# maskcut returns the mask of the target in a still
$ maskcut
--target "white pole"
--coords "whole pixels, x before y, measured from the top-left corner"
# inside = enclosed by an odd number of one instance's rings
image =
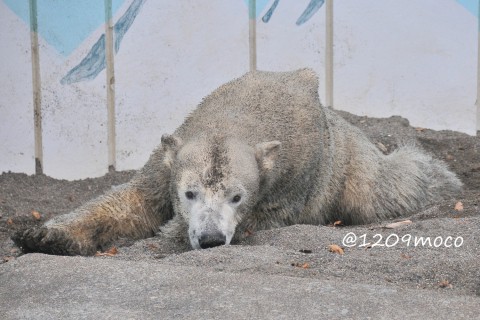
[[[115,170],[116,162],[116,143],[115,120],[115,87],[114,64],[113,41],[112,5],[112,0],[105,0],[105,32],[106,76],[107,98],[107,122],[108,134],[107,138],[108,146],[108,167],[109,171]]]
[[[334,104],[333,93],[334,80],[333,76],[334,72],[334,65],[333,34],[333,0],[326,0],[326,33],[325,66],[325,86],[326,96],[325,103],[327,107],[333,107]]]
[[[257,70],[256,43],[256,1],[254,0],[249,0],[249,43],[250,71],[255,71]]]
[[[477,92],[476,107],[477,107],[476,114],[477,112],[476,119],[476,124],[477,134],[478,136],[478,131],[480,131],[480,2],[479,0],[478,7],[478,13],[477,18],[478,24],[477,33],[478,41],[477,39],[478,44],[477,55],[478,55],[477,62]]]
[[[29,3],[30,25],[31,29],[30,31],[31,47],[32,71],[33,104],[34,108],[34,135],[35,157],[35,174],[43,174],[43,149],[42,126],[41,94],[41,83],[40,72],[39,53],[38,32],[37,9],[37,0],[30,0]]]

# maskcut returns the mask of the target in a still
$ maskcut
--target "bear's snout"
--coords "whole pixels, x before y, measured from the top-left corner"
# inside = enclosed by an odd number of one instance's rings
[[[226,237],[223,233],[216,231],[218,232],[210,233],[202,233],[198,240],[199,244],[202,249],[210,248],[222,245],[225,245],[226,241]]]

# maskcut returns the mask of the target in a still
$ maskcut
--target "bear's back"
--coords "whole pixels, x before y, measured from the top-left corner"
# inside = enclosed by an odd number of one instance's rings
[[[197,109],[188,116],[183,125],[178,128],[175,134],[179,136],[185,141],[196,138],[200,135],[209,136],[230,136],[243,141],[252,147],[261,142],[277,140],[282,143],[282,158],[286,161],[288,166],[301,165],[297,155],[302,154],[302,159],[311,164],[311,157],[315,157],[325,124],[325,115],[318,97],[318,81],[314,72],[308,69],[303,69],[298,71],[288,72],[251,72],[220,87],[204,99]]]

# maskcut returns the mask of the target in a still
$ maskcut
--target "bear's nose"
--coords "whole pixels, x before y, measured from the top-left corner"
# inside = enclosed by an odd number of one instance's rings
[[[226,243],[226,236],[219,232],[215,232],[217,233],[202,233],[199,239],[199,244],[202,249],[210,248],[218,246],[223,245]]]

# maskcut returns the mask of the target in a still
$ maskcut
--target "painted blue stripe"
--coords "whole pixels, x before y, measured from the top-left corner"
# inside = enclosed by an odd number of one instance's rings
[[[105,69],[106,65],[105,50],[105,34],[102,34],[98,41],[94,44],[92,48],[84,59],[76,66],[67,73],[67,75],[62,78],[60,82],[62,84],[69,84],[77,82],[84,80],[90,80],[95,78],[101,71]]]
[[[120,18],[114,26],[115,44],[115,52],[119,52],[118,51],[120,47],[120,44],[124,36],[132,24],[138,14],[140,9],[143,5],[146,0],[135,0],[130,6],[127,10],[125,14]]]
[[[105,34],[103,34],[80,63],[69,71],[61,80],[61,84],[69,84],[86,80],[94,79],[106,66],[105,41]],[[132,24],[138,14],[140,9],[146,0],[134,0],[122,17],[117,22],[114,26],[115,48],[115,52],[118,52],[122,39]]]
[[[267,12],[262,18],[262,20],[264,23],[268,23],[279,2],[279,0],[275,0],[271,7],[270,8]]]
[[[323,0],[311,0],[309,4],[305,10],[301,15],[296,22],[296,25],[300,26],[309,20],[323,5],[325,1]]]

